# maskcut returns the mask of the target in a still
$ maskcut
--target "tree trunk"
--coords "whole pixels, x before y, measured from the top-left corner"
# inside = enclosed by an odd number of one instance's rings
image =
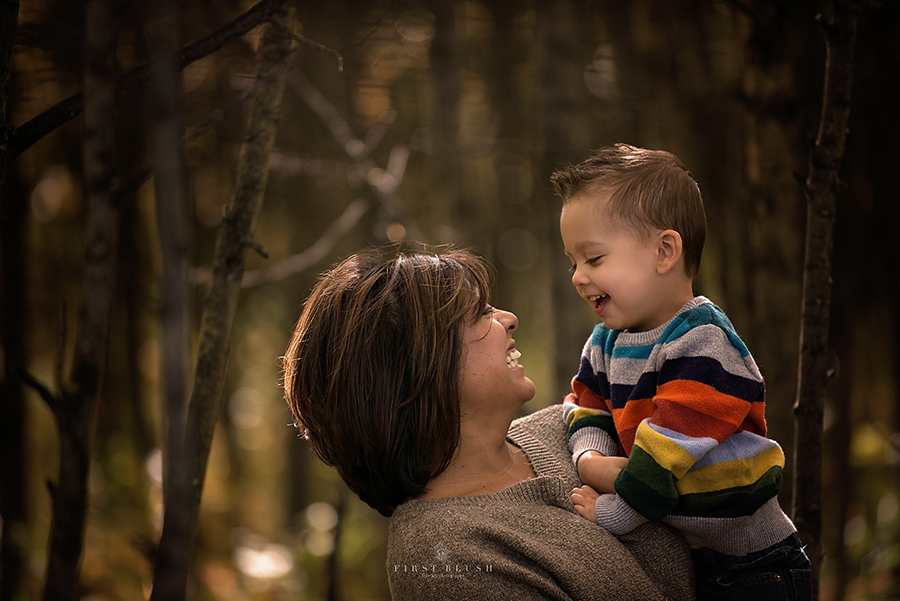
[[[15,128],[8,122],[9,112],[9,100],[11,89],[11,78],[13,70],[13,53],[17,24],[19,5],[18,0],[0,0],[0,199],[2,199],[3,184],[8,166],[12,161],[9,146]],[[5,216],[4,204],[0,201],[0,220]]]
[[[443,184],[436,190],[429,207],[437,224],[452,224],[463,246],[470,244],[474,234],[469,228],[472,212],[471,207],[466,208],[466,200],[463,188],[463,170],[459,153],[459,115],[462,92],[461,87],[458,43],[456,37],[456,3],[443,0],[438,0],[429,7],[435,14],[435,36],[430,51],[430,59],[434,96],[433,123],[433,150],[437,167],[437,176]],[[439,242],[450,242],[443,239]]]
[[[0,292],[0,315],[16,317],[4,319],[0,339],[0,348],[4,348],[3,363],[0,367],[0,478],[0,514],[3,518],[0,545],[0,601],[12,601],[22,587],[26,530],[25,472],[23,435],[25,418],[23,388],[17,373],[24,354],[25,343],[23,319],[26,305],[25,299],[24,230],[26,211],[23,194],[14,199],[5,183],[9,161],[8,142],[13,130],[8,120],[13,64],[12,60],[19,5],[18,0],[0,0],[0,258],[2,262],[2,284]]]
[[[832,21],[823,24],[827,43],[826,65],[822,109],[818,134],[810,156],[809,172],[805,185],[808,209],[804,271],[798,388],[795,406],[795,435],[793,517],[813,566],[813,581],[816,586],[822,558],[821,539],[822,433],[825,396],[829,365],[828,340],[831,292],[833,233],[837,196],[840,190],[839,171],[844,152],[849,118],[855,37],[860,5],[859,0],[835,0]]]
[[[147,126],[152,133],[153,179],[155,191],[160,242],[162,271],[160,326],[162,343],[161,347],[165,462],[166,480],[183,481],[178,472],[186,466],[182,450],[186,392],[187,310],[187,263],[186,170],[183,151],[184,128],[181,113],[181,80],[175,54],[177,4],[172,0],[151,0],[146,5],[146,14],[151,25],[150,94]],[[165,486],[165,505],[172,505],[175,499],[170,497],[173,487]]]
[[[73,600],[79,597],[78,585],[85,521],[91,438],[94,414],[102,376],[106,366],[118,244],[118,210],[112,188],[114,177],[113,167],[114,123],[109,117],[114,114],[116,25],[114,0],[92,0],[87,4],[85,19],[85,100],[83,155],[87,210],[85,261],[79,322],[70,382],[53,408],[60,435],[60,474],[52,499],[52,522],[44,596],[46,601]]]
[[[238,164],[234,198],[218,236],[213,264],[212,284],[204,299],[197,361],[183,444],[186,472],[184,481],[170,481],[177,502],[166,504],[165,521],[155,567],[151,601],[180,600],[184,598],[207,464],[215,426],[219,414],[232,325],[236,309],[248,246],[251,242],[267,181],[269,159],[275,139],[291,41],[278,27],[270,26],[264,30],[258,49],[258,84],[251,102],[248,127]],[[278,19],[289,26],[293,16],[293,7],[284,9]]]
[[[586,62],[584,32],[580,15],[584,15],[584,7],[577,0],[568,0],[551,4],[540,4],[537,9],[537,30],[539,65],[539,90],[537,94],[537,135],[536,154],[540,156],[538,189],[548,190],[551,171],[566,163],[576,163],[588,157],[592,145],[591,130],[585,125],[589,120],[583,70]],[[553,349],[548,355],[554,362],[549,390],[564,395],[577,369],[581,350],[592,325],[576,317],[584,314],[583,303],[572,288],[568,261],[565,257],[559,235],[559,220],[561,200],[549,196],[544,203],[539,203],[543,228],[538,234],[542,244],[551,251],[540,258],[540,266],[551,285],[535,295],[542,294],[541,304],[548,307],[547,315],[573,316],[556,322],[552,338]]]
[[[26,549],[30,548],[28,523],[27,474],[24,434],[27,430],[24,390],[19,373],[26,360],[25,323],[28,315],[26,294],[25,235],[27,208],[26,192],[11,183],[19,178],[7,176],[3,194],[5,198],[4,211],[0,219],[0,259],[2,263],[2,279],[0,305],[0,315],[16,317],[2,319],[0,346],[3,350],[3,363],[0,367],[0,515],[2,519],[2,549],[0,553],[0,601],[10,601],[20,597],[25,578],[26,560]]]

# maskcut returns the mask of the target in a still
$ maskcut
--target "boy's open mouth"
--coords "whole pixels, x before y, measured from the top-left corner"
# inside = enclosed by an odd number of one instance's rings
[[[587,299],[593,305],[595,313],[599,315],[605,307],[609,300],[609,296],[606,294],[602,294],[600,295],[596,295],[588,296]]]

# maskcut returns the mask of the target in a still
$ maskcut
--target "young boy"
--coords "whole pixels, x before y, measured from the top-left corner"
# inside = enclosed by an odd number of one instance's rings
[[[698,599],[812,599],[810,565],[791,521],[777,504],[785,456],[778,444],[766,437],[764,382],[756,364],[725,314],[707,299],[693,294],[692,281],[698,270],[706,232],[706,220],[699,187],[684,165],[671,154],[619,144],[600,150],[584,162],[558,170],[551,179],[563,202],[560,227],[565,249],[573,265],[572,283],[601,320],[584,347],[579,369],[564,407],[573,459],[585,486],[574,490],[571,497],[579,513],[616,535],[626,533],[648,520],[660,520],[679,529],[693,550]]]

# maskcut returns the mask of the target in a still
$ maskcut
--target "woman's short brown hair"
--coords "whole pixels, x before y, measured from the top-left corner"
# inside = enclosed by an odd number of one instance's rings
[[[487,263],[467,251],[448,249],[438,253],[404,252],[393,246],[372,249],[355,254],[323,274],[306,302],[284,357],[286,398],[296,421],[323,462],[335,467],[347,484],[363,501],[387,516],[402,502],[425,491],[428,481],[446,469],[459,443],[460,415],[458,389],[462,323],[477,311],[482,311],[489,301],[489,275]]]
[[[610,194],[606,208],[609,216],[643,236],[651,234],[653,229],[663,230],[670,229],[677,231],[682,236],[685,270],[690,278],[698,273],[707,231],[707,222],[699,187],[690,172],[676,156],[666,151],[645,149],[623,144],[601,148],[581,163],[564,167],[551,174],[551,181],[564,203],[589,193],[601,192]]]

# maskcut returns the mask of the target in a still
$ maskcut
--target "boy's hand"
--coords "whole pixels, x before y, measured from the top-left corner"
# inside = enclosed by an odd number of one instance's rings
[[[580,516],[592,522],[596,523],[596,514],[595,505],[599,495],[594,489],[586,485],[585,486],[573,489],[570,494],[570,497],[576,510]]]
[[[626,457],[607,457],[595,451],[588,451],[578,458],[577,469],[580,479],[600,494],[615,493],[614,483],[619,473],[628,461]]]

